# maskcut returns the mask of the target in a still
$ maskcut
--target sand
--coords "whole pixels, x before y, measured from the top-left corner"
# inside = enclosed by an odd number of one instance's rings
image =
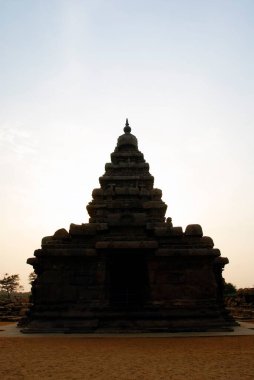
[[[107,337],[101,338],[73,337],[68,336],[54,337],[0,337],[0,380],[23,379],[27,380],[42,379],[61,379],[137,380],[143,380],[192,379],[196,380],[223,379],[237,380],[254,379],[254,335],[248,336],[161,338],[131,338],[119,337],[111,338]]]

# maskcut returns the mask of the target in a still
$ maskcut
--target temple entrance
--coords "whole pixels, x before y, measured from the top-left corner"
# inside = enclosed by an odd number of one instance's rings
[[[108,257],[109,292],[110,303],[112,308],[120,310],[140,310],[144,306],[144,302],[147,300],[148,290],[148,277],[145,256],[139,252],[136,254],[132,252],[118,251],[118,252],[109,254]]]

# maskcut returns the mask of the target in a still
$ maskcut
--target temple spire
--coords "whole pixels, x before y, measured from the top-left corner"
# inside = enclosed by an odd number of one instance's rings
[[[126,133],[130,133],[131,131],[131,127],[129,125],[128,118],[126,118],[126,124],[125,122],[124,132]]]

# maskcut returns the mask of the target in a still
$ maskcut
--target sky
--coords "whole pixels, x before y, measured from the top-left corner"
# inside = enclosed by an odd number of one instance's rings
[[[99,187],[98,179],[104,172],[104,164],[109,161],[127,117],[155,180],[155,187],[162,189],[164,202],[168,205],[166,217],[172,217],[174,226],[185,227],[189,224],[202,224],[204,235],[213,237],[215,245],[230,262],[225,268],[224,278],[238,287],[254,287],[254,178],[253,174],[254,162],[254,4],[253,0],[89,0],[0,0],[0,278],[6,273],[19,274],[25,290],[29,290],[28,275],[34,269],[25,262],[40,246],[42,237],[52,235],[60,228],[69,229],[70,223],[80,224],[88,222],[86,206],[91,199],[92,188]]]

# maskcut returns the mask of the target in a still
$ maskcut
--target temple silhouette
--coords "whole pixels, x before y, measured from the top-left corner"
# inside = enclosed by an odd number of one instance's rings
[[[170,218],[165,218],[167,206],[162,200],[162,191],[153,187],[154,178],[149,171],[149,165],[138,148],[138,143],[126,119],[125,131],[118,139],[116,148],[111,155],[111,162],[105,164],[105,173],[99,178],[100,186],[92,191],[92,201],[86,206],[90,217],[89,222],[81,225],[71,224],[68,232],[64,229],[60,229],[52,236],[42,238],[42,247],[34,252],[34,257],[28,259],[27,263],[32,265],[37,276],[32,285],[32,304],[23,323],[23,332],[31,333],[44,332],[166,332],[227,330],[232,329],[234,322],[224,307],[223,292],[224,282],[222,272],[229,259],[221,257],[220,251],[214,248],[212,239],[203,235],[201,226],[197,224],[188,225],[184,233],[181,227],[174,227]]]

